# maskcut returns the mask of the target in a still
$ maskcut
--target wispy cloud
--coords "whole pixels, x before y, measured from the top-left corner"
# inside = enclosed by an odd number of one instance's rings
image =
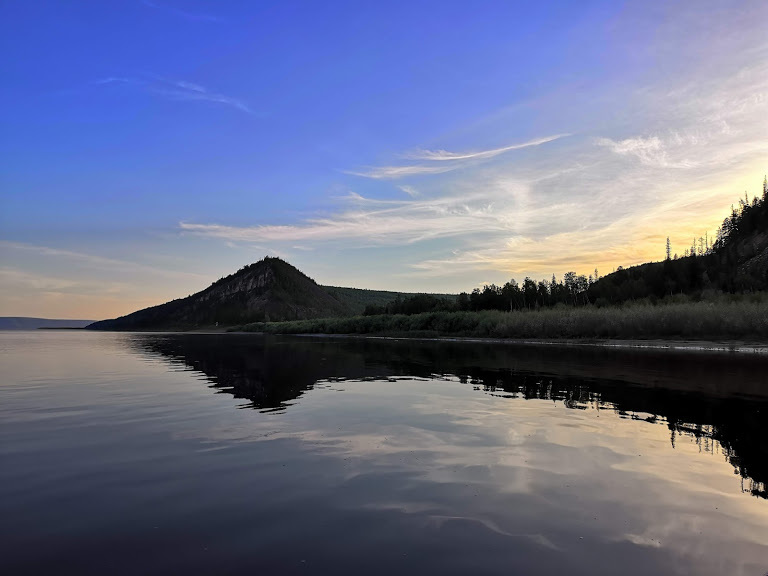
[[[57,248],[45,246],[0,240],[0,249],[8,254],[15,252],[33,254],[68,262],[70,266],[74,264],[100,270],[110,270],[131,273],[149,274],[172,278],[183,278],[201,281],[207,278],[204,275],[190,272],[176,271],[167,268],[151,266],[135,262]]]
[[[656,123],[665,128],[653,132],[616,138],[603,137],[596,140],[597,145],[618,156],[639,164],[638,168],[647,173],[647,169],[688,169],[719,170],[731,163],[768,152],[768,63],[768,43],[760,48],[754,47],[754,62],[726,74],[716,74],[681,83],[670,89],[667,85],[656,90],[650,89],[644,94],[646,106],[654,110]]]
[[[54,247],[1,240],[0,248],[0,314],[49,317],[96,318],[113,317],[163,302],[187,293],[194,287],[204,288],[216,276],[212,273],[206,274],[175,269],[175,264],[164,265],[161,254],[154,254],[155,261],[141,262]]]
[[[6,288],[15,286],[25,290],[30,290],[44,292],[62,292],[68,290],[77,285],[76,281],[70,278],[64,278],[47,275],[37,274],[11,267],[2,266],[0,269],[0,284]]]
[[[409,176],[414,176],[449,172],[458,168],[458,165],[441,165],[437,166],[415,165],[409,166],[395,166],[369,167],[360,171],[348,170],[342,171],[346,174],[374,179],[396,179]]]
[[[207,14],[191,12],[179,9],[165,4],[166,3],[161,4],[150,0],[142,0],[142,4],[148,7],[176,15],[189,20],[215,22],[222,22],[223,20],[219,17]]]
[[[488,150],[469,152],[451,152],[443,150],[418,150],[405,155],[406,158],[417,160],[444,161],[454,161],[492,158],[506,152],[535,146],[554,141],[564,137],[569,136],[569,134],[558,134],[528,141],[523,143],[515,144]]]
[[[246,103],[239,99],[210,90],[201,85],[183,80],[171,80],[157,76],[137,77],[130,77],[112,76],[93,81],[98,85],[119,84],[134,87],[149,93],[158,95],[170,100],[209,102],[228,106],[251,115],[255,113]]]
[[[503,149],[470,152],[423,151],[410,154],[423,160],[414,166],[382,167],[366,175],[381,178],[420,174],[438,174],[459,165],[467,168],[447,181],[423,182],[417,189],[404,185],[393,187],[394,196],[372,198],[353,191],[340,199],[342,205],[329,213],[284,225],[229,226],[225,223],[183,222],[178,226],[185,233],[244,242],[283,246],[333,244],[339,248],[405,247],[399,270],[389,273],[430,282],[447,281],[454,286],[470,275],[543,278],[570,270],[587,273],[598,267],[600,272],[662,257],[666,235],[671,236],[673,252],[682,253],[694,236],[714,231],[739,188],[760,186],[762,170],[752,183],[742,177],[762,169],[768,148],[765,119],[768,115],[768,82],[763,65],[725,77],[649,96],[665,129],[646,132],[605,135],[601,138],[575,137],[564,147],[543,147],[523,165],[482,162]]]
[[[654,136],[645,138],[641,137],[624,139],[625,140],[615,141],[608,138],[602,138],[598,139],[597,144],[607,148],[617,154],[624,156],[634,156],[641,162],[646,165],[652,166],[667,167],[670,165],[665,147],[658,136]]]
[[[208,91],[203,87],[199,85],[190,82],[182,81],[176,81],[175,83],[179,88],[190,91],[195,92],[201,93],[205,93]]]
[[[101,85],[112,84],[136,84],[141,82],[135,78],[111,76],[100,79],[94,81],[93,84]]]
[[[453,197],[392,200],[379,200],[366,198],[358,194],[349,194],[344,200],[348,207],[342,212],[328,217],[307,219],[304,223],[295,225],[265,225],[245,227],[230,226],[221,224],[207,224],[180,222],[179,227],[184,232],[234,241],[257,242],[319,242],[356,240],[360,246],[410,244],[429,239],[448,238],[470,234],[476,236],[483,233],[514,233],[516,223],[504,206],[495,204],[498,192],[494,191],[490,194],[461,195]],[[508,194],[503,203],[508,204],[514,195]]]
[[[129,289],[131,285],[125,282],[106,281],[98,282],[54,276],[47,274],[37,274],[15,268],[2,266],[0,270],[0,285],[6,290],[17,292],[27,291],[27,293],[34,292],[49,295],[80,295],[85,296],[116,295]]]
[[[444,150],[417,150],[403,155],[404,158],[412,160],[427,161],[427,164],[418,164],[398,166],[367,167],[366,169],[358,171],[344,171],[348,174],[374,179],[396,179],[411,176],[438,174],[456,170],[464,166],[466,162],[487,160],[507,152],[540,145],[554,141],[569,135],[570,134],[557,134],[520,143],[487,150],[464,152],[452,152]]]

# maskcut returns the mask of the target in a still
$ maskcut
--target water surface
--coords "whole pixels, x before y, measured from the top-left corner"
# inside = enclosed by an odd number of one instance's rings
[[[0,335],[0,535],[4,573],[139,574],[184,573],[350,574],[429,573],[462,574],[764,574],[768,569],[768,419],[768,363],[758,356],[475,344],[244,335],[192,335],[28,332]]]

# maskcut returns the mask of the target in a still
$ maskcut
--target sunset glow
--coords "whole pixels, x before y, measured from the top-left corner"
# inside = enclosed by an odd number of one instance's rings
[[[664,258],[666,237],[680,256],[696,236],[713,235],[739,197],[760,195],[768,161],[768,5],[764,2],[566,2],[539,7],[512,3],[384,3],[380,4],[161,2],[7,2],[0,9],[3,70],[0,221],[0,315],[88,318],[112,317],[198,291],[217,279],[267,255],[279,255],[322,284],[393,290],[455,293],[493,282],[599,272]]]

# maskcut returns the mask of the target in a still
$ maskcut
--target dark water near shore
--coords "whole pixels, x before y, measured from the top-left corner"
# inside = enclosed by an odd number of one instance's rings
[[[761,356],[327,338],[265,338],[254,335],[168,335],[73,332],[0,333],[0,570],[6,574],[521,574],[664,574],[759,575],[768,573],[768,359]]]

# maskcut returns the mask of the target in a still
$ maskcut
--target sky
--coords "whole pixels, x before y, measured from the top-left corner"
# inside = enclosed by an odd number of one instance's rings
[[[587,274],[664,258],[667,235],[674,253],[682,254],[696,236],[713,234],[737,199],[760,194],[768,162],[768,9],[767,1],[519,2],[328,2],[176,0],[4,0],[0,10],[0,315],[98,319],[113,317],[199,291],[217,279],[267,255],[282,257],[321,284],[390,290],[454,293],[509,280],[561,278],[566,271]]]

